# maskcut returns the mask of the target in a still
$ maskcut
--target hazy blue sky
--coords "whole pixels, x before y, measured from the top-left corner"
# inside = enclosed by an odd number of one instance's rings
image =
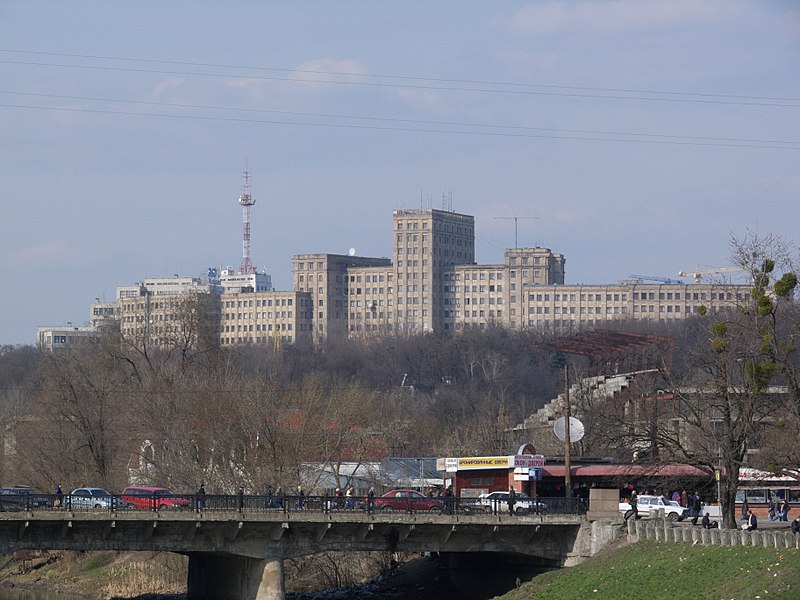
[[[478,263],[500,262],[504,248],[514,246],[514,222],[494,217],[536,216],[519,222],[519,245],[544,245],[567,255],[567,283],[612,283],[633,273],[673,276],[696,265],[728,265],[729,240],[750,230],[795,238],[800,217],[800,2],[719,0],[617,0],[605,2],[211,2],[193,1],[81,2],[4,0],[0,5],[0,262],[4,274],[0,316],[0,343],[33,343],[36,325],[84,324],[94,297],[112,299],[115,287],[151,276],[198,275],[211,265],[238,266],[241,259],[241,175],[246,162],[253,173],[252,258],[280,290],[291,287],[291,255],[306,252],[346,252],[352,245],[361,255],[390,256],[392,208],[442,205],[442,194],[452,195],[454,210],[476,216]]]

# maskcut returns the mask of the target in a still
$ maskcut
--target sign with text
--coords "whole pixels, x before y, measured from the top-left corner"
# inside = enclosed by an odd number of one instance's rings
[[[535,455],[515,455],[513,458],[513,467],[538,468],[542,468],[545,464],[545,459],[544,455],[539,454]]]

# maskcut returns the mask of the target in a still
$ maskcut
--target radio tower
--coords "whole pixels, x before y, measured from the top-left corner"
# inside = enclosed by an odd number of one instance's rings
[[[256,267],[250,262],[250,207],[255,204],[255,200],[251,197],[250,188],[250,172],[246,170],[243,174],[243,191],[239,199],[239,203],[242,207],[243,213],[243,256],[239,271],[240,274],[251,274],[256,273]]]

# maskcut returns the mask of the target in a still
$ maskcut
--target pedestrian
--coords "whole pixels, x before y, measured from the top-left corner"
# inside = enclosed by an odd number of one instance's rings
[[[638,513],[638,495],[635,489],[631,491],[631,495],[629,500],[629,504],[632,512],[630,516],[631,516],[636,520],[639,518]]]
[[[63,492],[61,488],[60,484],[57,484],[55,490],[55,499],[53,503],[54,507],[61,507],[63,504]]]
[[[791,531],[796,534],[800,534],[800,515],[799,515],[792,521],[791,526]]]
[[[243,511],[244,507],[244,487],[240,485],[237,496],[238,506],[239,511]]]
[[[370,487],[367,494],[367,510],[370,515],[373,511],[374,502],[375,494],[374,487]]]
[[[297,489],[297,494],[298,498],[297,502],[298,510],[304,510],[305,500],[305,493],[303,489],[301,484],[298,484]]]
[[[680,505],[685,508],[688,508],[689,504],[689,497],[687,492],[684,488],[681,492],[680,497]]]
[[[702,511],[702,505],[701,498],[698,492],[694,490],[692,497],[691,505],[692,513],[692,525],[696,525],[699,517]]]
[[[741,512],[741,516],[743,520],[747,518],[749,510],[749,503],[748,503],[746,495],[745,496],[742,503]]]
[[[197,508],[200,510],[206,508],[206,491],[204,485],[202,481],[197,492]]]
[[[276,491],[276,496],[277,498],[276,503],[276,507],[280,509],[284,509],[284,503],[285,493],[283,488],[280,484]]]
[[[789,504],[784,497],[779,504],[778,514],[780,521],[788,522],[788,514],[790,509]]]
[[[508,502],[508,509],[509,515],[514,515],[514,507],[516,503],[516,491],[512,485],[509,489],[508,499],[507,504]]]
[[[352,510],[354,507],[353,489],[350,485],[345,492],[346,502],[345,506],[346,510]]]
[[[742,529],[745,530],[752,531],[757,529],[757,520],[756,515],[751,511],[753,510],[748,509],[747,521],[742,524]]]

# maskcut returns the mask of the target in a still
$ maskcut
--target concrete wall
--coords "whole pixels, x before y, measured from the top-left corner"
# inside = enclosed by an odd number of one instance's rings
[[[662,543],[689,543],[694,544],[732,546],[741,545],[758,547],[782,549],[800,549],[800,536],[786,529],[745,531],[738,529],[704,529],[700,527],[673,527],[669,520],[655,519],[648,521],[628,519],[628,541],[637,542],[643,540],[651,540]]]

